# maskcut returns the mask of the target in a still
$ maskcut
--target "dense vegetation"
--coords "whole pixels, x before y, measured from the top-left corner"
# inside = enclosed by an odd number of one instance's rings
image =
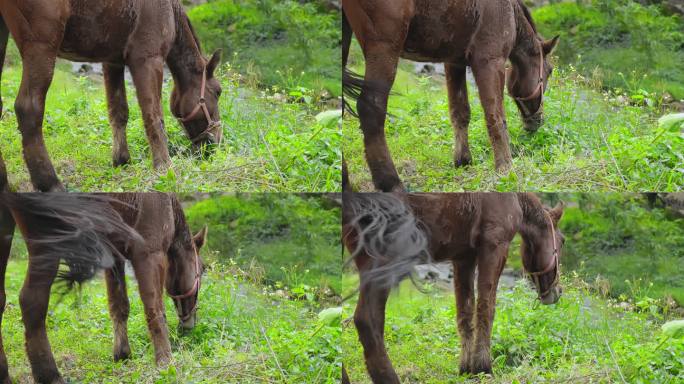
[[[111,356],[113,333],[107,310],[106,291],[102,279],[87,284],[77,293],[61,297],[53,295],[48,318],[48,332],[59,369],[69,382],[100,383],[260,383],[275,381],[286,383],[338,383],[340,374],[340,320],[318,315],[322,308],[313,302],[288,300],[287,295],[255,284],[250,276],[237,268],[227,268],[214,264],[203,278],[197,327],[181,335],[176,326],[178,321],[171,299],[165,299],[174,356],[174,363],[166,369],[155,369],[153,351],[136,285],[129,280],[129,293],[131,300],[131,316],[129,322],[129,335],[133,354],[130,361],[115,363]],[[8,305],[3,320],[3,341],[8,357],[11,376],[20,383],[30,383],[30,368],[24,350],[24,333],[18,301],[18,293],[25,273],[26,261],[11,261],[7,274]]]
[[[533,15],[543,36],[561,35],[561,41],[557,53],[562,64],[574,64],[584,76],[590,77],[604,87],[626,93],[635,101],[642,101],[647,97],[652,104],[664,97],[668,99],[684,100],[684,45],[684,22],[676,16],[666,16],[660,8],[654,5],[646,6],[632,0],[592,0],[580,2],[561,2],[536,9]]]
[[[650,203],[642,194],[619,194],[547,193],[539,195],[550,205],[562,200],[567,204],[559,226],[566,238],[561,259],[563,295],[557,305],[539,306],[533,286],[521,279],[511,287],[509,282],[500,285],[492,341],[494,377],[483,382],[511,383],[540,382],[595,382],[674,383],[684,380],[684,334],[674,337],[661,329],[661,325],[684,316],[684,219],[678,218],[657,200]],[[455,320],[455,302],[450,283],[426,283],[427,294],[420,293],[408,280],[390,297],[385,328],[388,351],[404,383],[468,382],[466,377],[457,377],[459,346]],[[343,330],[344,361],[355,383],[369,382],[363,364],[363,355],[352,323]],[[507,277],[521,278],[522,270],[518,235],[510,249]],[[345,292],[351,293],[358,285],[357,275],[347,274],[343,280]],[[356,299],[356,295],[344,306],[346,317],[352,316]]]
[[[673,302],[684,307],[684,219],[673,217],[661,206],[650,208],[645,198],[639,195],[601,194],[580,194],[564,196],[573,205],[567,208],[560,225],[567,239],[563,257],[564,270],[575,271],[602,293],[617,298],[651,304],[651,299]]]
[[[492,339],[492,351],[494,376],[481,381],[488,383],[575,382],[675,383],[684,380],[684,337],[668,337],[660,328],[661,320],[644,313],[621,309],[614,302],[598,297],[577,280],[563,278],[564,293],[558,304],[550,306],[539,306],[534,291],[528,284],[521,282],[512,289],[501,290],[498,296]],[[417,291],[409,282],[405,282],[396,294],[391,295],[388,303],[385,332],[389,354],[400,377],[407,383],[462,383],[471,382],[468,377],[458,375],[459,344],[455,320],[455,304],[453,294],[435,288],[428,295]],[[371,383],[364,367],[362,350],[351,322],[343,331],[342,341],[345,364],[354,383]],[[355,302],[345,304],[345,316],[352,316]],[[352,290],[356,279],[348,276],[345,286]]]
[[[338,101],[330,95],[340,93],[331,84],[339,85],[339,59],[332,68],[329,61],[317,62],[316,67],[302,75],[293,62],[306,66],[307,62],[288,49],[305,49],[313,57],[334,59],[333,47],[339,39],[327,44],[339,30],[334,14],[320,11],[312,5],[290,1],[271,4],[273,12],[261,2],[250,1],[251,6],[214,2],[190,11],[203,41],[210,46],[222,36],[234,36],[225,32],[231,28],[213,27],[208,18],[216,7],[240,12],[239,46],[228,47],[217,75],[223,86],[220,108],[224,129],[224,141],[211,156],[206,158],[190,152],[190,143],[183,130],[170,113],[168,103],[172,83],[169,74],[164,85],[162,102],[173,165],[173,170],[160,176],[153,171],[150,153],[132,83],[127,83],[130,111],[128,138],[132,158],[130,166],[114,169],[111,165],[111,134],[108,121],[106,99],[101,77],[73,75],[70,63],[60,62],[48,96],[44,129],[48,149],[58,174],[69,190],[90,191],[152,190],[197,191],[233,190],[246,191],[335,191],[339,189],[341,151],[337,109]],[[12,185],[20,191],[32,190],[22,157],[21,140],[13,107],[21,79],[21,63],[15,46],[11,42],[8,60],[2,75],[2,93],[5,110],[0,125],[0,142]],[[291,15],[306,34],[292,31],[292,42],[281,46],[279,27],[287,23],[287,13]],[[279,36],[274,42],[256,37],[266,30]],[[274,24],[263,31],[257,26],[260,21]]]
[[[201,39],[209,49],[222,48],[235,68],[247,78],[267,86],[278,86],[293,94],[301,93],[301,88],[326,91],[337,96],[341,91],[341,73],[340,69],[341,55],[341,20],[339,10],[327,9],[319,2],[303,2],[292,0],[264,0],[256,1],[234,0],[216,0],[192,9],[189,14]]]
[[[197,202],[185,210],[191,227],[200,228],[208,222],[210,235],[207,244],[207,255],[217,262],[226,263],[235,263],[242,269],[262,269],[261,274],[264,281],[269,284],[280,284],[301,290],[308,287],[332,288],[335,292],[340,293],[340,211],[328,195],[315,195],[301,196],[289,194],[240,194],[219,196]]]
[[[660,126],[657,122],[661,116],[670,112],[666,92],[680,99],[683,72],[682,23],[661,14],[656,8],[644,7],[627,0],[598,0],[588,3],[563,2],[538,8],[534,12],[540,30],[547,38],[560,33],[561,38],[557,52],[560,57],[546,93],[544,110],[546,122],[536,134],[523,131],[517,108],[508,96],[504,100],[513,156],[513,171],[506,176],[494,172],[493,156],[476,87],[472,79],[469,83],[472,116],[469,133],[473,165],[458,169],[453,166],[453,131],[449,118],[447,95],[443,77],[438,74],[416,74],[414,63],[402,62],[390,99],[389,116],[386,128],[389,146],[400,175],[408,188],[415,191],[503,190],[566,191],[677,191],[684,185],[684,159],[681,152],[684,142],[679,124]],[[353,185],[360,190],[373,190],[363,153],[362,137],[357,119],[348,116],[343,123],[344,147]],[[363,59],[355,43],[350,61],[354,70],[363,74]]]
[[[166,299],[175,363],[170,369],[156,370],[141,303],[133,277],[128,278],[132,308],[129,326],[133,358],[126,363],[114,363],[111,358],[112,332],[107,310],[106,291],[101,279],[83,286],[78,294],[52,295],[48,324],[49,334],[58,365],[67,379],[79,382],[118,383],[214,383],[218,382],[247,383],[279,382],[288,383],[339,383],[341,362],[340,341],[341,329],[339,311],[331,307],[339,304],[340,280],[339,211],[334,202],[321,195],[300,196],[291,194],[255,194],[251,195],[183,196],[189,225],[196,231],[206,224],[209,228],[208,243],[201,253],[208,270],[202,281],[198,326],[183,336],[176,328],[177,318],[171,299]],[[30,370],[23,348],[23,330],[17,296],[26,270],[26,249],[17,237],[7,273],[8,304],[3,323],[5,349],[8,353],[11,373],[21,383],[28,382]]]

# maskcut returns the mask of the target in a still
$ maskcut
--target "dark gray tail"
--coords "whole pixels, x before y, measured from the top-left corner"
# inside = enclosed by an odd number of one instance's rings
[[[49,193],[47,194],[27,193],[23,194],[0,193],[0,206],[13,211],[15,217],[19,217],[26,226],[25,240],[40,250],[39,255],[31,255],[38,264],[41,259],[49,260],[60,259],[68,267],[67,271],[60,272],[59,277],[70,287],[77,283],[81,283],[93,277],[99,269],[112,267],[115,257],[121,257],[118,249],[126,244],[132,244],[142,240],[139,234],[124,222],[120,215],[109,204],[110,198],[100,195]]]
[[[349,249],[352,260],[367,254],[370,258],[371,266],[362,271],[363,281],[390,287],[397,285],[404,278],[411,275],[415,265],[430,262],[428,235],[425,228],[414,215],[410,207],[402,196],[391,193],[343,193],[343,225],[345,229],[345,235],[354,237],[356,241],[346,243],[354,249]]]

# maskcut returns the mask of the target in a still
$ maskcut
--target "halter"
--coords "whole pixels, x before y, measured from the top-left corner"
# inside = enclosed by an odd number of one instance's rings
[[[168,296],[174,300],[174,302],[178,301],[177,309],[178,315],[182,323],[188,320],[194,313],[196,309],[198,304],[198,300],[196,300],[191,310],[185,315],[181,314],[182,306],[179,300],[185,299],[197,294],[199,291],[201,283],[201,271],[199,257],[198,253],[196,251],[195,258],[195,265],[196,271],[195,280],[193,286],[190,290],[183,294],[177,295],[172,295],[167,292]]]
[[[559,280],[559,253],[557,245],[555,230],[554,226],[553,221],[547,212],[545,212],[545,217],[549,220],[552,237],[553,247],[553,259],[545,269],[541,271],[527,273],[530,277],[534,283],[536,287],[539,294],[540,299],[545,296],[558,284]],[[554,279],[548,289],[541,293],[540,275],[543,275],[549,272],[555,268],[556,273]]]
[[[525,117],[530,117],[536,115],[542,107],[544,95],[543,90],[544,83],[543,82],[543,69],[544,65],[543,50],[540,46],[540,52],[539,56],[540,60],[539,65],[539,77],[538,84],[534,91],[530,95],[526,97],[516,97],[511,95],[516,102],[518,106],[522,109]],[[533,112],[528,109],[523,102],[532,100],[538,97],[542,97],[541,98],[538,108]]]
[[[200,97],[198,103],[191,113],[185,117],[178,119],[182,122],[185,123],[193,120],[200,111],[204,111],[203,112],[208,124],[207,128],[194,138],[188,136],[192,143],[196,144],[204,139],[209,138],[215,139],[215,135],[212,131],[221,126],[221,122],[212,119],[207,107],[205,97],[207,78],[206,65],[203,70]]]

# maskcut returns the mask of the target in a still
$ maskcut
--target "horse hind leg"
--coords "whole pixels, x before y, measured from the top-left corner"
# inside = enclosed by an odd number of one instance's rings
[[[125,360],[129,358],[131,354],[131,350],[128,337],[127,323],[130,311],[130,303],[128,297],[125,276],[125,260],[121,259],[116,261],[113,267],[105,272],[105,276],[109,305],[109,310],[114,329],[114,340],[113,357],[115,361]]]
[[[47,44],[35,42],[31,47],[25,49],[23,55],[24,71],[20,89],[15,104],[15,109],[23,141],[24,157],[34,186],[37,190],[45,192],[54,191],[64,191],[64,187],[58,179],[54,168],[48,154],[43,137],[43,123],[45,108],[46,95],[52,80],[56,58],[56,52]]]
[[[59,259],[40,257],[41,253],[39,249],[28,244],[29,252],[29,268],[26,280],[20,294],[19,300],[25,329],[26,349],[35,381],[41,383],[59,384],[64,382],[57,368],[47,335],[46,320],[51,287],[59,269]]]
[[[1,330],[2,328],[2,320],[6,303],[5,279],[6,269],[9,258],[14,231],[15,227],[15,223],[10,211],[0,206],[0,384],[11,384],[6,356],[4,350]]]
[[[354,316],[354,322],[358,332],[359,339],[363,347],[365,360],[368,371],[374,383],[393,384],[400,384],[399,379],[393,368],[385,347],[384,338],[385,309],[390,290],[389,288],[376,286],[370,281],[365,281],[362,274],[362,281],[358,300]]]
[[[108,105],[108,113],[113,135],[113,154],[112,152],[113,165],[116,167],[127,164],[131,161],[127,143],[126,130],[129,114],[125,85],[125,67],[121,65],[104,64],[103,68]]]
[[[445,64],[446,76],[449,104],[450,117],[455,136],[454,159],[454,165],[458,167],[471,164],[472,160],[468,140],[468,128],[471,116],[467,90],[466,73],[466,68],[457,66],[450,64]]]
[[[472,359],[475,340],[473,319],[475,302],[474,287],[475,264],[474,260],[468,260],[464,259],[453,263],[454,269],[454,286],[456,298],[457,314],[457,323],[460,339],[461,350],[460,351],[460,362],[459,366],[461,374],[468,373],[474,373]]]
[[[0,86],[1,84],[1,80],[2,72],[4,68],[4,64],[6,55],[6,51],[9,39],[9,30],[4,20],[0,14]],[[0,116],[2,116],[3,111],[3,104],[1,94],[1,85],[0,88]]]

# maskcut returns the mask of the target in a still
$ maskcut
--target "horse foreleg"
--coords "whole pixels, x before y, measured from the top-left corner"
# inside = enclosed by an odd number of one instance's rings
[[[512,168],[512,158],[510,148],[510,142],[503,104],[504,100],[505,72],[505,59],[494,59],[487,57],[474,60],[472,66],[473,71],[478,88],[482,106],[484,110],[489,137],[493,148],[496,170],[500,172],[506,172]]]
[[[108,114],[113,136],[113,164],[115,167],[130,163],[130,156],[127,143],[126,128],[129,117],[129,110],[126,96],[125,81],[125,67],[121,65],[104,64],[103,69],[108,105]]]
[[[46,319],[50,295],[51,286],[57,274],[59,265],[59,259],[42,257],[39,247],[34,247],[29,242],[29,265],[27,277],[22,288],[19,299],[25,331],[26,345],[26,350],[31,366],[35,381],[39,383],[65,383],[57,368],[47,335],[46,324]],[[26,239],[32,236],[25,236]]]
[[[499,278],[505,264],[508,252],[508,243],[495,245],[491,244],[484,245],[478,257],[478,273],[477,288],[478,290],[475,344],[471,360],[471,372],[476,374],[479,373],[492,373],[491,349],[491,334],[495,311],[497,289]]]
[[[164,255],[162,252],[154,252],[144,255],[133,256],[132,262],[139,287],[140,295],[143,304],[148,327],[155,351],[155,360],[158,366],[164,366],[170,363],[172,357],[164,306],[163,298],[164,290],[163,291],[165,274],[163,269]]]
[[[164,125],[163,116],[161,105],[161,97],[163,77],[163,69],[164,61],[162,57],[154,57],[150,58],[132,58],[128,63],[133,79],[136,88],[138,100],[142,113],[146,133],[152,154],[154,168],[159,171],[164,171],[170,167],[171,163],[168,148],[168,140]]]
[[[467,90],[466,73],[466,68],[449,64],[445,64],[447,86],[449,101],[449,106],[451,122],[454,130],[455,139],[454,156],[454,163],[456,167],[467,165],[471,164],[472,160],[468,140],[468,128],[471,116]]]
[[[0,206],[0,384],[11,384],[6,356],[3,346],[2,333],[2,320],[6,303],[5,279],[6,269],[10,253],[13,236],[15,227],[15,223],[10,211]]]
[[[360,293],[354,316],[354,322],[357,329],[360,341],[363,347],[365,360],[368,371],[374,383],[391,384],[399,384],[399,379],[395,372],[385,348],[384,339],[385,305],[389,295],[390,289],[377,286],[370,281],[364,281],[362,274]]]
[[[473,319],[475,302],[474,285],[475,268],[476,264],[474,259],[470,258],[453,262],[454,270],[454,286],[456,298],[457,314],[457,322],[460,339],[461,350],[460,353],[460,373],[473,373],[473,368],[472,359],[474,347],[474,328]]]
[[[130,305],[127,290],[125,276],[125,260],[117,259],[113,267],[105,272],[105,276],[109,305],[109,312],[112,320],[114,332],[114,341],[113,356],[115,361],[125,360],[129,358],[131,354],[131,350],[128,337],[127,323],[130,311]]]

